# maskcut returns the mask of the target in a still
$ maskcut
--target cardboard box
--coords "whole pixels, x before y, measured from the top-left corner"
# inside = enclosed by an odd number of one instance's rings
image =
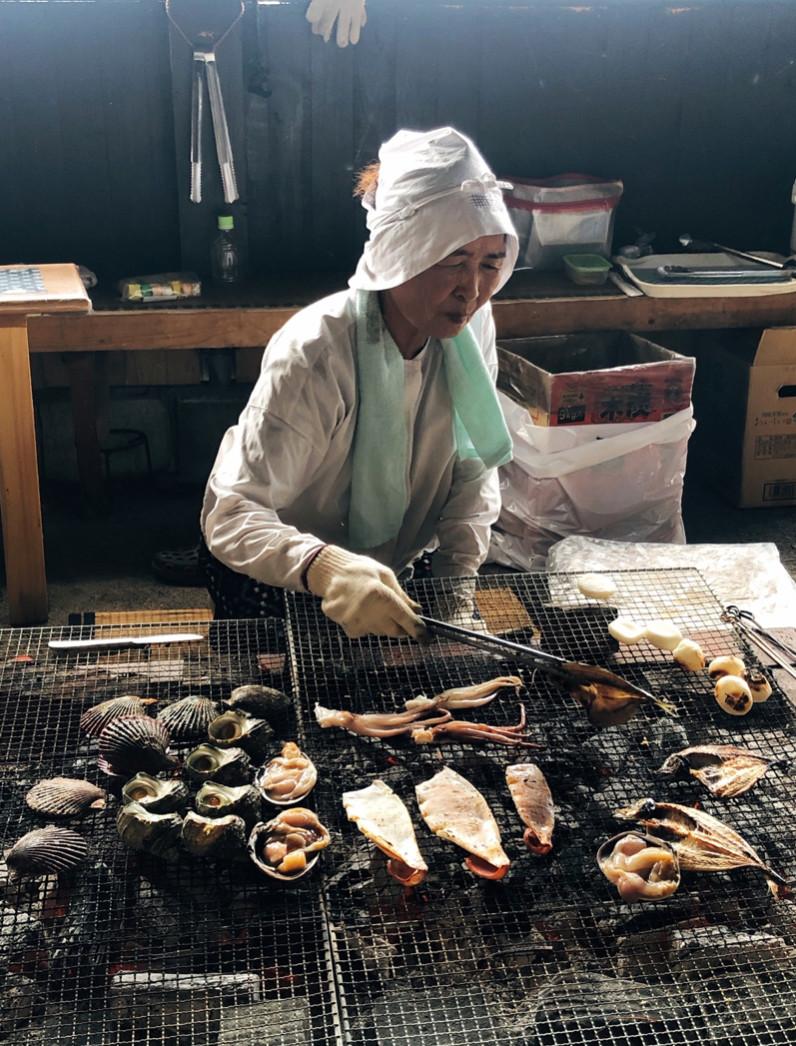
[[[796,506],[796,326],[759,331],[741,330],[717,332],[706,345],[699,345],[699,378],[695,390],[697,422],[696,456],[710,479],[727,498],[739,507]]]
[[[624,332],[598,332],[587,334],[503,340],[498,343],[498,387],[511,398],[528,409],[534,423],[541,426],[562,426],[659,421],[689,406],[694,375],[694,360],[637,335]]]

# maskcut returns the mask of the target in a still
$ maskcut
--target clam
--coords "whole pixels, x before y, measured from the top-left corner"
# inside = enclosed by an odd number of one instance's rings
[[[201,744],[185,758],[185,769],[194,780],[218,782],[228,784],[248,783],[251,765],[248,755],[241,748],[219,748],[209,744]]]
[[[277,689],[257,684],[248,684],[236,688],[224,703],[230,708],[242,710],[251,714],[271,720],[285,715],[291,707],[291,700],[287,695]]]
[[[206,738],[208,725],[219,715],[220,707],[215,701],[201,696],[187,696],[161,709],[156,717],[168,730],[173,741],[198,741]]]
[[[151,813],[166,813],[180,810],[187,802],[189,793],[186,785],[178,779],[162,780],[140,771],[123,785],[122,792],[122,801],[126,804],[134,801]]]
[[[76,868],[86,861],[89,851],[88,843],[82,835],[68,828],[48,826],[44,828],[31,831],[18,840],[6,856],[7,866],[18,876],[28,875],[39,876],[69,871]]]
[[[170,738],[168,731],[162,723],[146,716],[134,716],[115,720],[105,727],[99,737],[99,752],[113,773],[132,775],[139,771],[154,772],[176,765],[174,759],[166,755]]]
[[[285,742],[280,755],[271,760],[256,774],[255,783],[263,797],[273,805],[286,806],[300,802],[311,792],[317,781],[317,770],[313,763],[299,748],[294,742]]]
[[[86,780],[56,777],[39,781],[26,793],[25,800],[31,810],[54,817],[65,817],[81,815],[90,809],[103,809],[106,805],[106,794],[104,790]]]
[[[178,860],[182,819],[176,812],[159,814],[148,811],[137,802],[131,801],[119,809],[116,821],[117,831],[122,840],[132,849],[149,853],[168,861]]]
[[[214,818],[206,817],[189,810],[183,822],[181,832],[182,843],[186,851],[196,857],[206,858],[229,857],[245,852],[246,840],[246,824],[242,818],[233,814]]]
[[[145,716],[147,712],[147,706],[155,702],[155,698],[144,698],[128,695],[106,700],[85,710],[81,716],[80,727],[89,737],[98,737],[105,727],[116,719],[134,716]]]
[[[331,839],[327,828],[322,825],[313,811],[298,806],[281,811],[272,821],[255,825],[249,837],[248,848],[251,859],[265,874],[277,880],[289,882],[302,877],[316,864],[320,850],[329,845]]]
[[[676,892],[680,883],[680,868],[678,858],[672,846],[667,842],[639,832],[624,832],[611,838],[602,844],[597,853],[597,862],[601,871],[616,887],[621,898],[627,902],[664,900]]]
[[[230,814],[235,814],[243,818],[250,827],[259,820],[261,801],[258,791],[252,785],[229,786],[213,781],[206,781],[198,791],[195,801],[197,811],[205,817],[223,817]]]
[[[265,719],[256,718],[243,711],[231,709],[218,716],[208,724],[207,732],[210,742],[220,748],[240,747],[256,760],[262,759],[273,736],[273,729]]]

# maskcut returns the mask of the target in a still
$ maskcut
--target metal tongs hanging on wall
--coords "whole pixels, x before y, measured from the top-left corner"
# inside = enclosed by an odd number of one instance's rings
[[[191,49],[193,57],[191,106],[190,175],[190,200],[196,204],[202,201],[202,144],[204,113],[204,85],[206,81],[217,156],[225,201],[232,204],[239,198],[231,141],[216,58],[217,50],[243,16],[244,10],[244,0],[240,1],[240,10],[226,29],[217,38],[210,32],[201,32],[193,42],[173,17],[170,8],[171,0],[165,0],[165,8],[168,18]]]
[[[627,721],[634,713],[640,701],[649,701],[671,715],[678,715],[675,706],[605,668],[566,659],[537,648],[517,643],[483,632],[472,630],[421,615],[419,616],[429,635],[469,645],[483,652],[527,665],[557,680],[586,706],[591,721],[599,725],[610,725]]]

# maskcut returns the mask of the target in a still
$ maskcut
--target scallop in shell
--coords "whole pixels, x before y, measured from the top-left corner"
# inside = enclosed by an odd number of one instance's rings
[[[144,698],[128,695],[106,700],[85,710],[81,716],[80,727],[89,737],[98,737],[105,727],[116,719],[134,716],[145,716],[147,712],[147,706],[155,702],[155,698]]]
[[[194,780],[205,781],[214,781],[226,784],[248,783],[251,765],[248,755],[241,748],[221,748],[208,744],[203,744],[194,749],[185,759],[185,769]]]
[[[671,896],[680,886],[680,866],[676,852],[670,844],[658,838],[636,831],[622,832],[603,843],[597,853],[597,862],[601,871],[615,886],[621,898],[627,902],[663,900]]]
[[[137,802],[130,802],[121,807],[117,815],[116,825],[119,836],[132,849],[149,853],[168,861],[176,861],[179,856],[179,847],[182,819],[176,812],[158,814],[147,810]]]
[[[224,703],[230,708],[242,710],[249,713],[270,720],[283,716],[288,712],[291,706],[291,700],[286,694],[277,689],[258,684],[248,684],[240,686],[233,690],[229,697]]]
[[[126,782],[122,789],[122,803],[136,802],[149,812],[158,813],[166,813],[179,810],[186,804],[189,794],[187,786],[179,779],[161,780],[144,772],[140,772]]]
[[[182,843],[186,851],[195,857],[206,858],[230,857],[244,853],[246,844],[246,824],[242,818],[233,814],[215,818],[206,817],[189,810],[183,822],[181,832]]]
[[[253,717],[242,711],[233,709],[224,712],[209,724],[207,731],[210,742],[220,748],[238,747],[247,752],[252,758],[259,759],[263,757],[273,736],[273,729],[266,720]]]
[[[98,739],[100,755],[115,774],[134,774],[139,771],[154,772],[175,765],[175,760],[166,754],[170,738],[168,731],[162,723],[147,716],[135,716],[115,720],[105,727]]]
[[[55,817],[66,817],[80,815],[91,809],[103,809],[106,805],[106,794],[104,790],[86,780],[56,777],[37,782],[24,797],[28,807],[36,812]]]
[[[259,820],[261,801],[258,791],[252,785],[229,786],[213,781],[207,781],[200,788],[195,799],[196,810],[205,817],[223,817],[230,814],[235,814],[243,818],[250,827]]]
[[[157,719],[166,726],[173,741],[198,741],[206,738],[208,725],[218,716],[221,710],[219,704],[212,700],[201,696],[187,696],[163,708],[158,712]]]
[[[29,832],[20,838],[6,855],[6,864],[18,876],[27,875],[36,876],[66,872],[78,867],[87,859],[89,851],[88,843],[82,835],[70,829],[56,826],[49,826]]]
[[[317,781],[317,770],[313,763],[299,748],[294,742],[285,742],[281,755],[274,758],[259,771],[255,778],[255,783],[266,800],[275,805],[287,806],[302,801],[313,789]]]
[[[313,811],[299,806],[281,811],[272,821],[255,825],[249,837],[248,848],[251,859],[266,875],[275,879],[288,882],[297,880],[310,871],[318,859],[320,850],[328,846],[331,840],[328,829],[322,825]]]

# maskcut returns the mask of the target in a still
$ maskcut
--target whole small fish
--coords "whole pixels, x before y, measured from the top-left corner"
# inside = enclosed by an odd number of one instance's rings
[[[507,785],[520,817],[526,827],[523,837],[526,846],[531,852],[542,856],[548,854],[552,848],[552,836],[555,820],[553,797],[547,782],[540,768],[535,763],[520,763],[507,766],[505,773]]]

